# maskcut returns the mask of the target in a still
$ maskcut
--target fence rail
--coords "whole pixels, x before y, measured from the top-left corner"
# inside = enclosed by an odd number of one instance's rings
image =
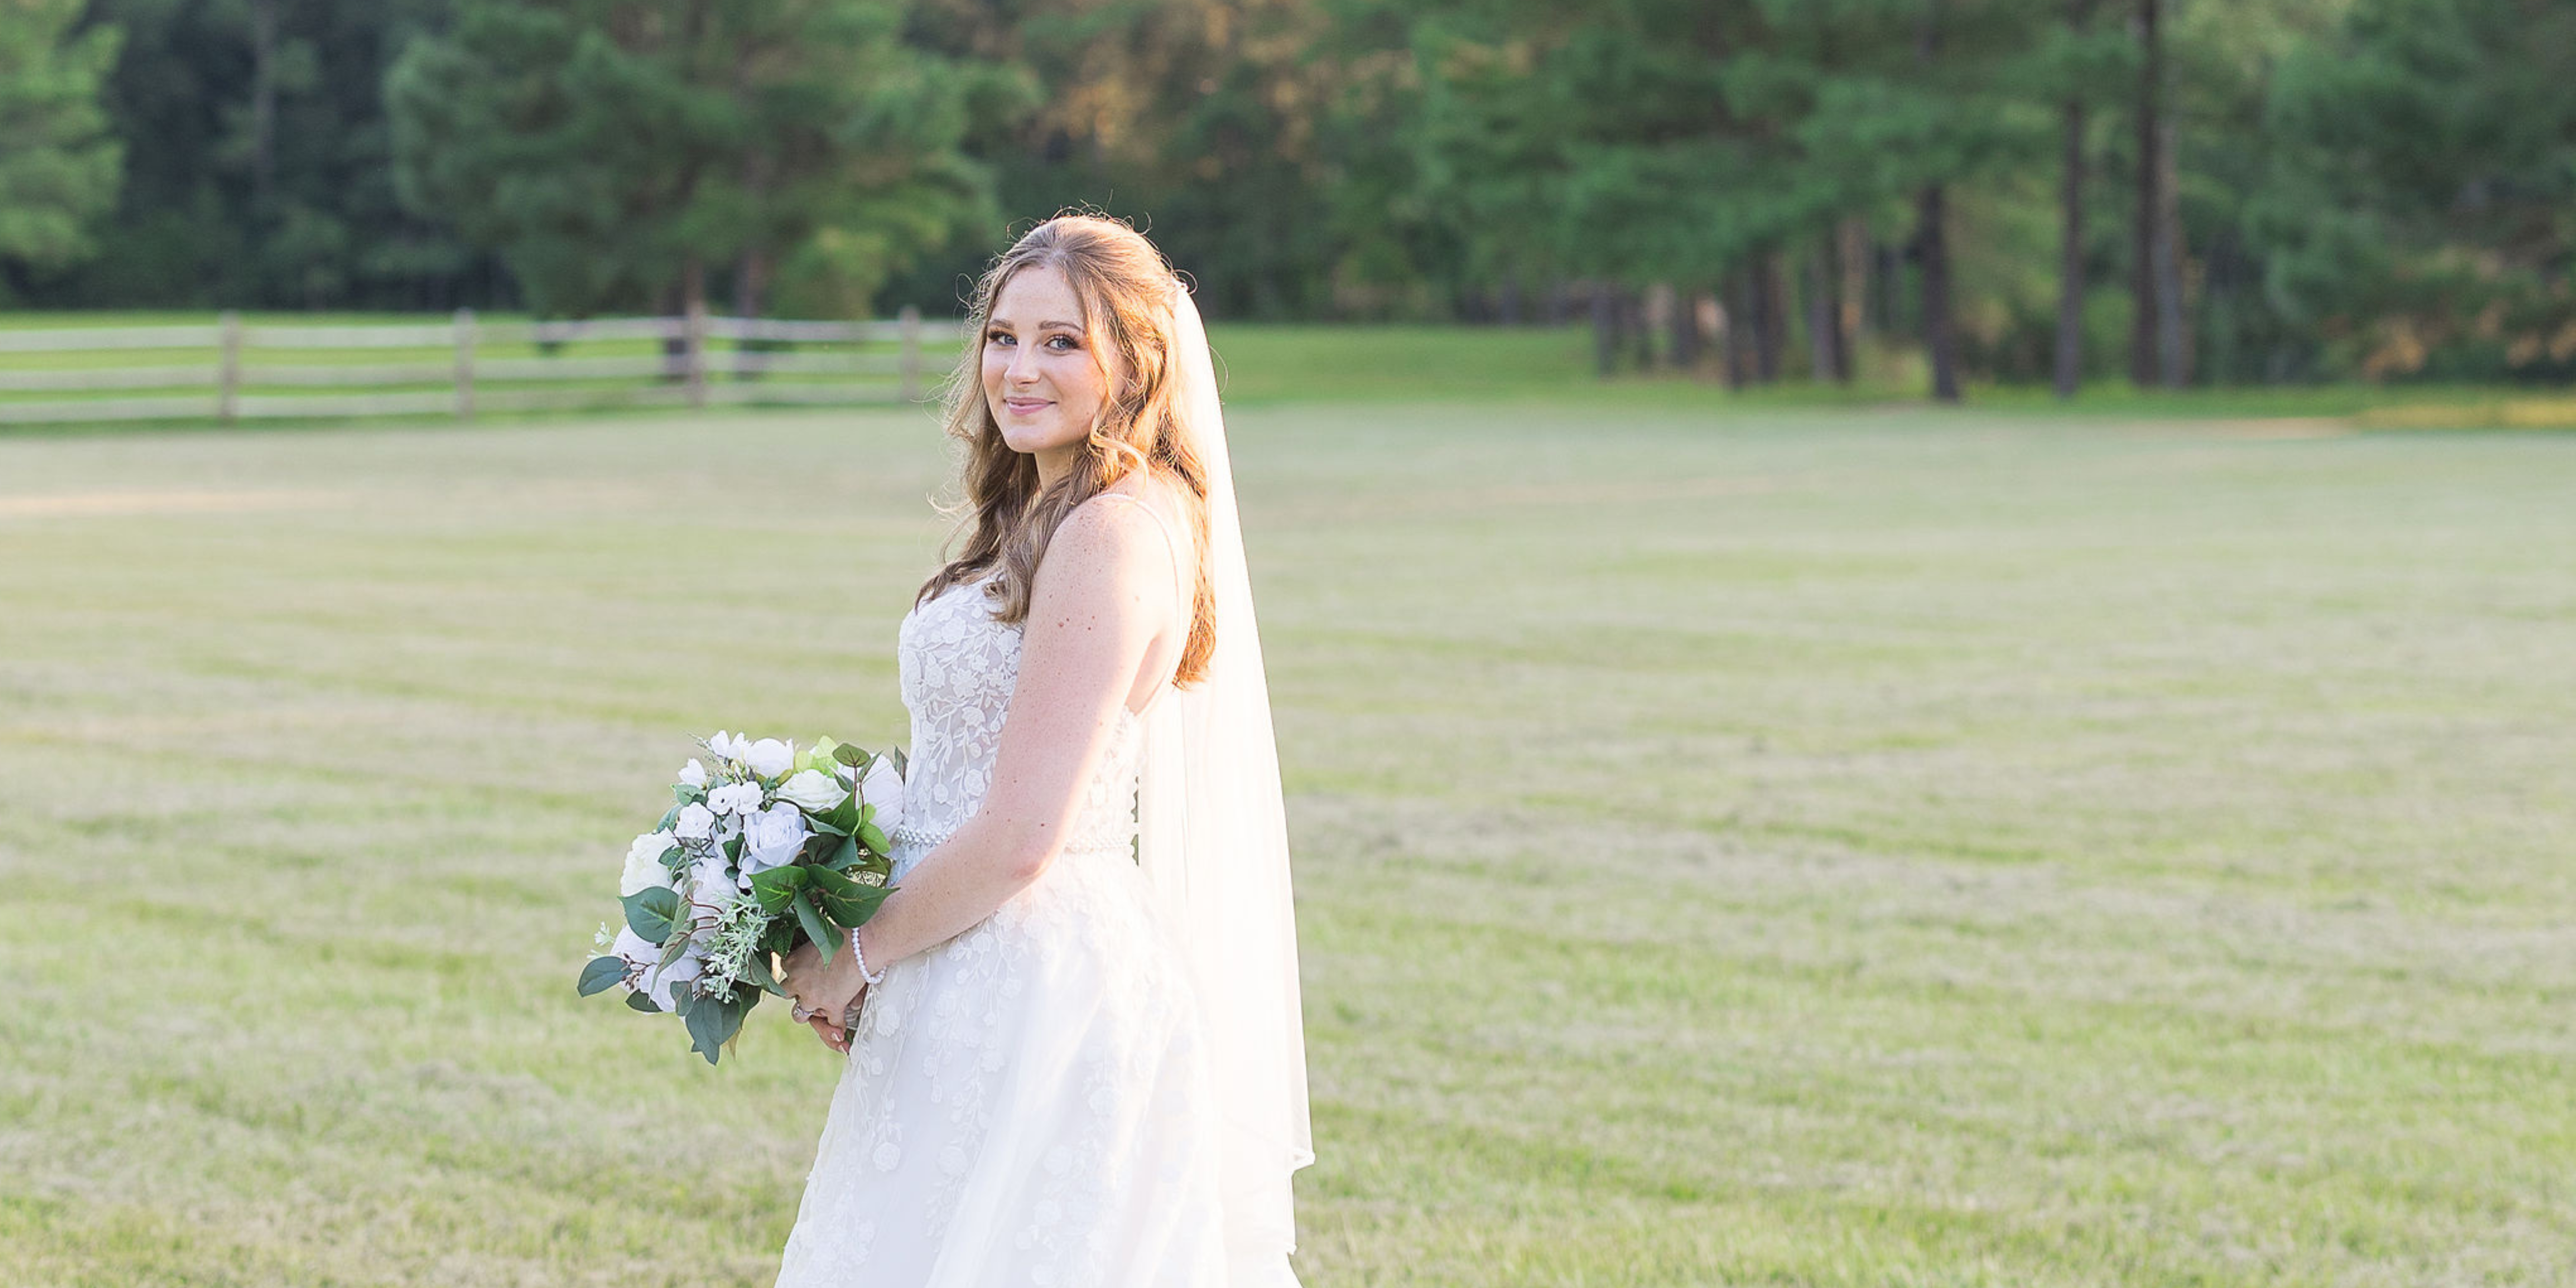
[[[908,307],[894,320],[834,322],[689,315],[564,321],[482,321],[463,309],[444,324],[246,325],[231,312],[209,325],[0,330],[0,424],[215,418],[220,420],[444,414],[618,406],[821,405],[921,400],[928,380],[946,371],[925,361],[925,342],[952,343],[954,324],[927,324]],[[22,394],[80,394],[88,397],[18,398]]]

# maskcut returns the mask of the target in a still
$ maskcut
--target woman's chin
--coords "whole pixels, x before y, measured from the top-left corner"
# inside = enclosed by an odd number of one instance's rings
[[[1064,432],[1055,424],[1042,425],[1023,424],[1015,426],[1005,422],[1001,427],[1001,433],[1006,445],[1017,453],[1033,455],[1051,449],[1067,446],[1078,439],[1079,435]]]

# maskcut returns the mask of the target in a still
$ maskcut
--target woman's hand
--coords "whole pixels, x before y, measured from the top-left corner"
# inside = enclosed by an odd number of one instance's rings
[[[867,985],[856,969],[855,954],[842,947],[828,964],[823,961],[819,949],[810,942],[800,944],[785,960],[781,983],[797,1006],[797,1017],[812,1028],[824,1043],[839,1053],[849,1049],[850,1032]]]

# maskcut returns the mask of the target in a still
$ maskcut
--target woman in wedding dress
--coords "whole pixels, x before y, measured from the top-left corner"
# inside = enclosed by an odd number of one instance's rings
[[[1294,1286],[1289,1174],[1311,1160],[1286,851],[1274,742],[1212,365],[1195,305],[1154,247],[1123,222],[1074,214],[1039,224],[996,260],[979,285],[947,425],[966,444],[965,487],[973,510],[962,554],[931,577],[899,631],[900,684],[912,720],[910,769],[893,841],[895,893],[828,963],[809,945],[787,963],[798,1011],[846,1061],[782,1261],[780,1286]]]

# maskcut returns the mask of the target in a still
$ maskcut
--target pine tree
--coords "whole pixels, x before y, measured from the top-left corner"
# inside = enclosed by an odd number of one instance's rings
[[[122,32],[112,26],[94,26],[73,36],[67,34],[83,9],[80,0],[18,0],[0,9],[0,121],[8,125],[0,134],[0,258],[36,268],[56,268],[76,262],[96,249],[90,225],[113,206],[120,176],[121,144],[111,136],[100,100],[103,81],[116,56]]]
[[[451,34],[414,43],[386,78],[398,184],[413,209],[451,221],[468,241],[499,250],[538,311],[574,315],[610,308],[703,306],[712,270],[741,263],[757,297],[774,285],[800,312],[861,313],[890,271],[966,226],[992,224],[989,172],[958,149],[990,69],[934,57],[904,42],[900,6],[880,0],[465,0]]]

